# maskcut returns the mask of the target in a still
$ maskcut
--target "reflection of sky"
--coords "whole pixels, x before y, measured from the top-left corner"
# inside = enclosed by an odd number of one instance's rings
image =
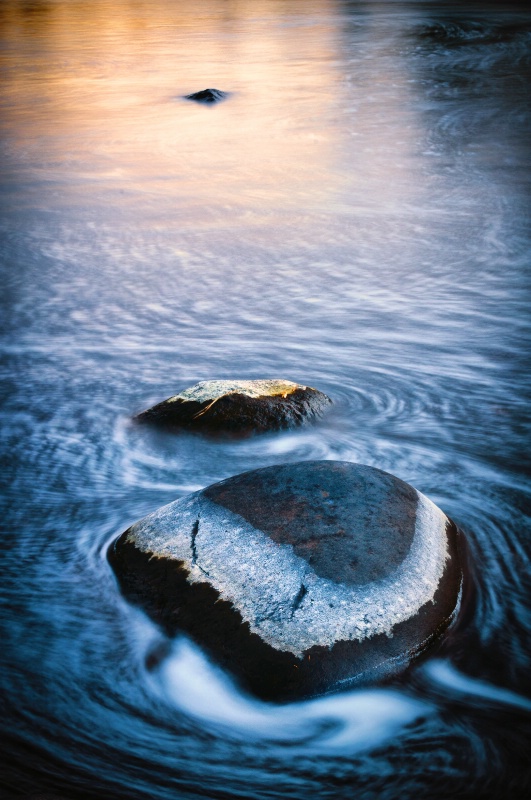
[[[12,170],[29,178],[85,192],[109,188],[174,199],[177,205],[212,204],[228,213],[236,207],[252,214],[274,207],[329,210],[335,205],[396,202],[412,189],[406,182],[412,122],[407,104],[408,90],[395,53],[389,52],[389,65],[371,38],[370,14],[358,32],[343,30],[334,0],[312,4],[276,2],[132,3],[125,2],[21,3],[9,0],[1,5],[1,22],[8,47],[3,56],[4,147]],[[233,92],[229,100],[212,108],[183,101],[182,95],[211,86]]]

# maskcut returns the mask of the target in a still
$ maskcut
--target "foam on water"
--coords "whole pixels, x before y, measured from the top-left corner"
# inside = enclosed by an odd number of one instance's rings
[[[435,660],[424,667],[424,672],[429,679],[440,686],[448,689],[455,694],[483,701],[490,705],[505,707],[509,709],[514,708],[524,712],[531,712],[531,699],[510,690],[501,688],[484,681],[467,676],[460,672],[449,661]]]
[[[153,689],[172,702],[182,712],[193,718],[203,726],[233,739],[261,741],[277,745],[289,744],[291,754],[309,753],[347,756],[380,746],[406,726],[434,712],[430,704],[391,690],[371,690],[350,692],[282,706],[263,703],[242,693],[225,674],[211,664],[197,647],[182,637],[174,643],[170,654],[151,678]]]

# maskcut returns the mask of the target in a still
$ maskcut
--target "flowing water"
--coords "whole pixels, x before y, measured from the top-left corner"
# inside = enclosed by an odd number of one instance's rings
[[[347,798],[389,800],[415,798],[516,798],[531,790],[531,637],[529,500],[529,304],[531,149],[531,14],[527,4],[320,0],[69,0],[4,0],[0,5],[2,348],[3,541],[0,670],[3,756],[0,780],[6,799],[46,793],[69,800],[166,800],[178,798]],[[398,681],[284,706],[262,704],[247,696],[185,639],[168,642],[154,624],[122,598],[106,559],[107,546],[133,521],[188,492],[250,468],[308,459],[336,459],[364,463],[390,471],[428,495],[467,533],[471,561],[464,612],[442,645]],[[333,397],[334,409],[315,427],[239,441],[164,435],[131,425],[131,415],[200,379],[280,377],[315,386]],[[231,93],[224,102],[205,107],[182,97],[209,86]]]

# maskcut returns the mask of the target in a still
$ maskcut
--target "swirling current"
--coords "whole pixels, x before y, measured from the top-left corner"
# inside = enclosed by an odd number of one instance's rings
[[[303,799],[518,798],[531,792],[531,636],[529,498],[529,350],[531,17],[525,3],[308,0],[137,2],[122,0],[5,0],[0,6],[1,273],[2,612],[0,649],[2,797],[70,800]],[[307,459],[338,459],[376,466],[406,480],[436,503],[466,533],[469,555],[461,614],[439,646],[394,681],[287,705],[264,704],[248,696],[184,636],[172,640],[122,597],[105,555],[111,542],[133,522],[174,499],[244,470]],[[317,387],[334,399],[333,408],[319,423],[296,431],[239,440],[165,434],[132,424],[135,412],[207,378],[282,378]],[[206,107],[182,98],[210,86],[229,93],[224,102]]]

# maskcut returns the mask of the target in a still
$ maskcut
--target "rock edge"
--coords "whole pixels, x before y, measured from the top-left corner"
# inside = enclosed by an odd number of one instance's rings
[[[126,598],[140,605],[172,635],[182,630],[248,689],[262,698],[282,701],[321,694],[358,683],[367,683],[399,672],[439,638],[458,613],[462,576],[459,557],[460,533],[435,505],[413,488],[379,470],[337,462],[304,462],[298,465],[266,468],[237,476],[177,501],[147,517],[122,534],[108,554]],[[424,555],[429,560],[432,546],[438,551],[423,595],[424,575],[406,591],[396,568],[388,578],[348,586],[320,577],[294,552],[293,545],[277,543],[223,504],[223,492],[235,482],[246,491],[249,480],[275,480],[279,471],[302,467],[311,477],[347,473],[352,469],[371,480],[384,476],[407,488],[408,503],[418,500],[416,524],[425,536]]]
[[[328,396],[314,388],[283,380],[227,381],[214,380],[200,382],[140,413],[134,418],[137,423],[148,423],[171,429],[185,429],[194,431],[238,433],[242,434],[259,433],[293,428],[322,415],[332,402]]]

